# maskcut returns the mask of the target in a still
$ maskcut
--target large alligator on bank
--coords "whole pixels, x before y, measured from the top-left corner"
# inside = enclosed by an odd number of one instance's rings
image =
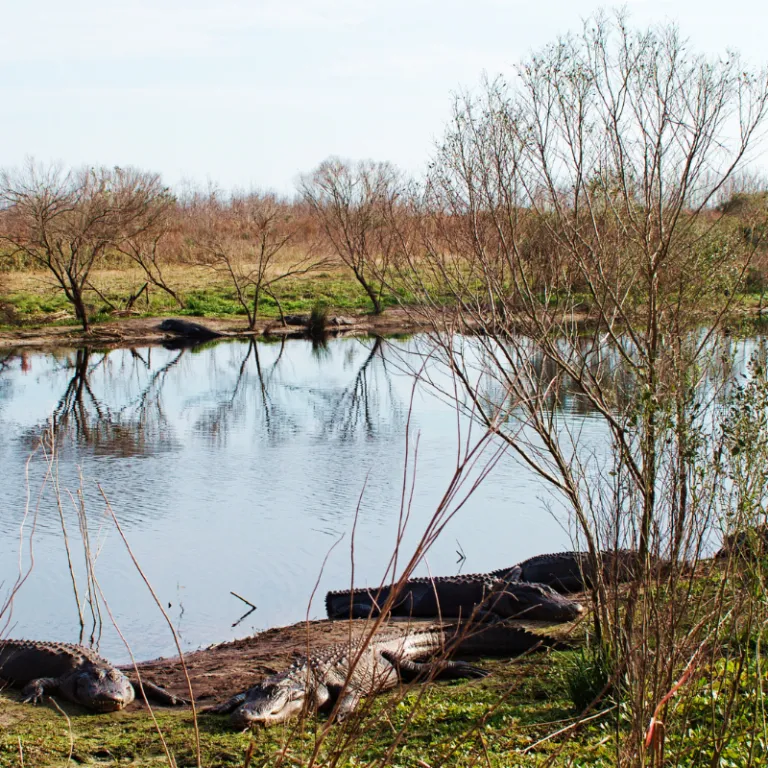
[[[82,646],[67,643],[6,639],[0,641],[0,678],[22,687],[25,702],[39,703],[46,694],[58,693],[70,701],[98,712],[110,712],[122,709],[135,699],[134,685],[128,677],[92,650]],[[142,680],[144,695],[167,705],[186,704],[185,700],[174,696],[156,685]]]
[[[365,618],[379,615],[385,608],[393,616],[404,616],[424,618],[468,618],[474,615],[478,618],[512,618],[559,622],[572,621],[584,611],[578,603],[564,597],[545,585],[518,580],[510,581],[499,576],[500,571],[493,574],[473,574],[444,577],[418,577],[407,580],[401,585],[389,585],[378,588],[332,591],[326,595],[326,610],[329,618]],[[393,590],[397,593],[391,598]]]
[[[220,338],[226,335],[201,324],[177,318],[167,318],[159,324],[158,329],[172,334],[177,337],[197,342],[201,342]]]
[[[569,593],[580,592],[593,586],[595,582],[595,572],[589,552],[573,551],[564,552],[543,554],[525,560],[513,567],[490,572],[488,576],[509,580],[511,584],[518,580],[524,582],[533,582],[546,585],[560,593]],[[619,583],[634,580],[641,572],[641,562],[638,552],[630,550],[601,551],[600,558],[602,566],[603,578],[607,583]],[[657,558],[652,558],[654,563],[658,563]]]
[[[465,662],[446,659],[453,654],[515,656],[543,645],[553,646],[559,643],[553,636],[532,631],[533,623],[517,622],[515,626],[502,624],[475,624],[429,625],[423,629],[386,629],[369,638],[335,645],[319,650],[297,660],[288,670],[268,677],[249,689],[208,710],[216,714],[230,714],[233,725],[238,728],[279,723],[310,709],[335,709],[335,718],[342,720],[355,710],[362,697],[394,688],[400,683],[417,679],[484,677],[488,672]],[[417,661],[435,655],[440,658],[430,662]]]
[[[736,555],[747,560],[756,559],[764,556],[768,551],[768,524],[763,523],[755,526],[745,528],[725,536],[720,550],[716,553],[715,558],[719,560],[725,559],[732,555]]]

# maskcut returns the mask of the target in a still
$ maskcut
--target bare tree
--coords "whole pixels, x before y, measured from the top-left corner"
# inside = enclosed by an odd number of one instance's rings
[[[282,316],[282,308],[275,292],[276,284],[288,278],[306,274],[321,268],[327,263],[327,259],[317,257],[310,248],[298,257],[280,259],[296,234],[294,218],[290,210],[273,193],[253,193],[243,196],[237,196],[225,203],[221,202],[213,192],[201,209],[197,228],[193,236],[194,246],[202,260],[227,276],[233,285],[237,301],[246,313],[250,330],[255,327],[261,299],[265,294],[275,301]]]
[[[395,203],[401,194],[402,180],[394,166],[388,163],[365,161],[349,163],[336,158],[329,158],[300,180],[300,192],[319,220],[323,231],[334,253],[349,267],[369,298],[377,315],[383,310],[382,297],[386,278],[395,251],[388,220]]]
[[[49,270],[75,309],[75,314],[85,330],[89,331],[89,312],[86,302],[86,292],[91,289],[90,279],[91,271],[110,249],[139,234],[151,231],[168,204],[169,196],[158,176],[131,169],[88,168],[66,172],[56,166],[46,167],[30,161],[22,171],[0,173],[0,200],[6,209],[8,230],[2,237],[13,246],[15,252],[24,254],[34,266]]]
[[[149,299],[149,286],[153,285],[170,295],[180,308],[184,308],[184,302],[176,290],[170,286],[164,272],[164,268],[168,260],[168,245],[172,235],[172,216],[173,206],[172,201],[169,197],[165,210],[159,210],[153,227],[129,234],[124,240],[117,245],[117,249],[137,265],[144,273],[146,280],[145,284],[129,298],[127,308],[130,308],[143,292],[147,291],[147,302]]]
[[[714,207],[725,184],[742,165],[766,118],[768,77],[747,71],[735,55],[714,63],[692,54],[674,28],[635,33],[619,15],[587,21],[580,35],[562,39],[520,66],[517,89],[500,80],[486,83],[482,96],[457,98],[453,119],[420,197],[411,203],[422,214],[421,239],[400,238],[408,269],[401,273],[432,323],[436,345],[469,400],[471,413],[502,436],[519,458],[555,490],[571,512],[576,536],[592,553],[594,573],[602,573],[601,550],[631,547],[643,566],[621,609],[605,583],[595,583],[595,629],[616,662],[615,672],[626,683],[632,714],[631,750],[643,765],[645,728],[690,657],[689,627],[698,626],[697,643],[720,631],[717,615],[704,621],[702,602],[690,600],[690,580],[677,565],[684,556],[697,561],[706,529],[719,515],[713,479],[719,458],[714,405],[729,383],[728,342],[716,335],[748,270],[756,245],[734,229]],[[602,423],[611,450],[599,459],[563,411],[560,391],[571,390]],[[665,588],[671,600],[642,605],[639,586],[657,579],[654,555],[666,556],[673,565]],[[457,315],[447,320],[437,309],[447,298],[455,304]],[[453,336],[456,328],[480,331],[471,341]]]

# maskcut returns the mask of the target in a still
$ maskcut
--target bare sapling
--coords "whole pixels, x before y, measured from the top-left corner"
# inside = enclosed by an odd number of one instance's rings
[[[169,295],[180,308],[184,309],[184,301],[178,290],[171,286],[166,275],[166,268],[171,261],[171,257],[176,255],[181,249],[177,242],[180,234],[174,229],[176,206],[171,196],[167,196],[159,206],[153,226],[148,229],[131,233],[116,245],[116,250],[124,255],[140,268],[145,279],[145,284],[128,297],[125,308],[131,310],[143,292],[148,305],[150,286],[154,286]]]
[[[589,19],[580,34],[564,37],[519,65],[514,88],[501,80],[486,82],[480,94],[457,97],[453,117],[424,185],[408,202],[420,233],[405,231],[399,239],[398,279],[417,300],[416,311],[431,324],[434,348],[453,375],[461,399],[471,402],[476,418],[489,427],[500,404],[511,398],[516,404],[497,432],[520,462],[536,472],[571,516],[575,546],[589,551],[595,641],[610,661],[608,673],[630,708],[629,728],[617,734],[618,764],[662,764],[664,741],[646,745],[646,728],[655,710],[685,674],[705,656],[722,605],[699,597],[695,572],[721,508],[713,480],[718,441],[715,414],[729,385],[728,342],[717,334],[743,283],[759,243],[734,227],[716,206],[729,180],[741,170],[764,125],[768,103],[768,76],[747,70],[736,56],[712,61],[693,53],[674,27],[633,32],[620,14]],[[603,552],[631,549],[635,579],[619,590]],[[567,412],[575,407],[599,422],[607,454],[597,451]],[[472,339],[457,339],[456,330],[476,332]],[[454,311],[449,317],[442,309],[447,298]]]
[[[289,248],[297,237],[299,224],[287,203],[271,193],[254,192],[247,195],[237,195],[224,202],[214,191],[206,200],[197,200],[196,224],[192,235],[194,258],[212,267],[216,272],[225,276],[233,288],[236,300],[247,317],[249,329],[254,329],[264,295],[275,301],[282,320],[283,312],[276,290],[277,284],[289,278],[303,276],[318,270],[327,264],[327,258],[317,256],[311,248],[306,247],[299,253]]]
[[[24,255],[31,265],[50,274],[73,307],[76,317],[86,332],[90,330],[91,309],[87,297],[95,289],[90,281],[92,272],[110,251],[126,241],[152,231],[169,204],[169,194],[157,176],[132,169],[88,168],[66,171],[56,166],[47,167],[30,160],[22,170],[4,171],[0,174],[0,204],[4,213],[5,227],[0,239],[11,247],[12,253]]]
[[[329,158],[300,180],[299,191],[317,220],[324,235],[326,248],[350,269],[372,304],[374,314],[380,314],[384,310],[383,297],[395,253],[395,243],[392,230],[388,225],[388,218],[401,194],[404,181],[397,169],[389,163],[367,161],[347,162],[337,158]]]

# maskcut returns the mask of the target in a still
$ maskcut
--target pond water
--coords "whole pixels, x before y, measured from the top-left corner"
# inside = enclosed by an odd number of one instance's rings
[[[401,564],[408,558],[446,491],[455,469],[458,431],[465,445],[470,425],[431,387],[417,385],[407,370],[421,343],[418,337],[406,340],[338,339],[320,347],[299,339],[278,343],[230,342],[194,350],[146,348],[11,355],[0,363],[0,581],[6,596],[20,575],[29,572],[2,621],[4,635],[76,642],[96,634],[102,654],[121,662],[129,656],[109,613],[139,660],[176,653],[173,637],[105,505],[106,496],[136,559],[187,650],[247,635],[268,627],[324,615],[324,592],[349,585],[354,553],[354,580],[358,586],[380,584],[393,550],[401,509],[407,448],[416,468],[408,523],[401,547]],[[569,548],[570,538],[551,496],[533,474],[508,455],[498,456],[493,469],[443,531],[416,573],[448,574],[496,569],[541,552]],[[95,619],[86,600],[89,582],[77,507],[84,509],[100,611]],[[50,463],[39,441],[52,421],[56,427],[56,462]],[[569,416],[600,442],[600,423],[575,409]],[[81,631],[62,522],[68,534],[71,567],[83,607],[85,635]],[[490,443],[473,473],[476,478],[499,446]],[[257,607],[242,619],[249,607],[232,591]]]

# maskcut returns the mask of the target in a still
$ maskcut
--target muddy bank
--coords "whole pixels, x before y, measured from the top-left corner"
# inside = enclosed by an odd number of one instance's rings
[[[88,334],[78,326],[51,326],[0,330],[0,349],[42,350],[59,348],[96,347],[100,349],[171,344],[179,340],[179,336],[162,330],[159,326],[167,317],[121,317],[110,321],[94,325]],[[330,317],[339,321],[328,323],[327,331],[330,336],[363,335],[389,336],[413,334],[433,330],[433,325],[415,310],[406,308],[389,308],[380,315],[347,312]],[[227,339],[306,337],[306,329],[298,324],[285,325],[273,318],[258,321],[254,329],[248,329],[243,318],[184,317],[189,321],[198,323]],[[727,334],[745,320],[764,323],[768,317],[768,308],[761,310],[738,310],[728,315],[724,329]],[[474,323],[460,318],[449,309],[445,308],[439,322],[444,329],[464,333],[483,332]],[[586,329],[594,328],[598,322],[596,317],[586,312],[568,314],[567,321]],[[702,314],[701,322],[704,326],[710,318]]]
[[[33,329],[24,329],[0,331],[0,348],[46,349],[60,347],[97,346],[101,348],[154,345],[176,341],[178,337],[159,328],[164,318],[144,318],[126,317],[93,326],[91,333],[84,333],[81,328],[73,326],[51,326]],[[337,323],[329,323],[328,331],[333,334],[385,335],[408,334],[428,330],[427,325],[406,309],[392,308],[379,315],[345,313],[331,316],[339,318]],[[235,318],[205,318],[191,317],[186,319],[201,324],[226,338],[303,336],[305,330],[299,325],[284,325],[273,319],[259,321],[253,330],[247,329],[245,319]]]

